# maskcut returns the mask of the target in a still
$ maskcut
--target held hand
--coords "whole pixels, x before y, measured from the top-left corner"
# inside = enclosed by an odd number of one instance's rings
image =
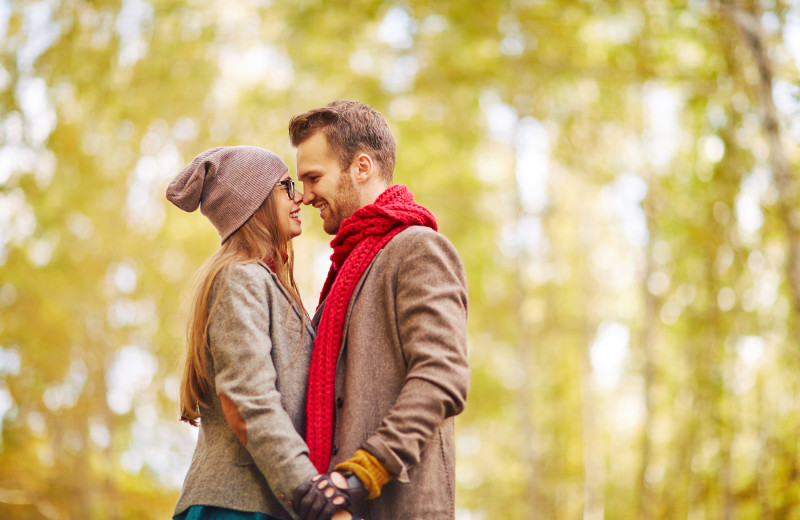
[[[334,514],[363,499],[369,493],[359,479],[353,475],[345,475],[338,471],[334,471],[327,474],[318,475],[301,485],[294,491],[292,503],[295,511],[303,520],[330,520]],[[348,517],[336,515],[336,519]]]

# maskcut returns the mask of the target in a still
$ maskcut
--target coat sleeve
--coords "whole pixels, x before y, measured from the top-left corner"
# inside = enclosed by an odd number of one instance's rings
[[[271,327],[281,326],[271,320],[268,295],[272,282],[267,273],[259,276],[244,266],[233,266],[225,286],[224,281],[225,273],[220,274],[216,283],[220,283],[220,292],[209,322],[209,344],[216,372],[215,384],[226,420],[250,454],[275,496],[285,503],[284,497],[290,497],[298,485],[317,473],[308,458],[308,448],[296,430],[290,417],[281,404],[281,397],[276,385],[276,370],[272,360]]]
[[[363,444],[364,448],[379,458],[400,481],[407,481],[406,466],[419,462],[424,448],[444,420],[461,412],[465,406],[470,374],[467,359],[467,291],[465,274],[461,260],[450,242],[439,233],[427,233],[417,237],[413,244],[403,246],[404,257],[399,266],[394,283],[396,287],[395,300],[397,324],[401,346],[407,365],[407,373],[396,402],[373,435]]]

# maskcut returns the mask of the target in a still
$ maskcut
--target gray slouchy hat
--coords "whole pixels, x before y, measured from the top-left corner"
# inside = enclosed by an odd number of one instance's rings
[[[167,199],[183,211],[193,212],[200,206],[201,213],[205,215],[217,229],[222,243],[248,220],[267,198],[282,175],[288,170],[288,166],[273,152],[259,147],[251,146],[214,147],[197,155],[170,183],[166,192]]]

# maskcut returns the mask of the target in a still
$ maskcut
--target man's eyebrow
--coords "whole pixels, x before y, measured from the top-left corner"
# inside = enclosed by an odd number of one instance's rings
[[[316,171],[312,169],[301,173],[298,170],[297,175],[297,177],[299,181],[303,181],[304,178],[317,172]]]

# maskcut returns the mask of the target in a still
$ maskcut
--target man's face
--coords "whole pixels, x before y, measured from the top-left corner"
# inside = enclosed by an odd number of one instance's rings
[[[327,137],[321,132],[317,132],[297,146],[297,165],[298,179],[303,183],[303,203],[317,208],[323,221],[323,230],[332,236],[337,233],[342,222],[360,208],[359,195],[349,170],[342,171],[340,165],[338,156],[329,148]]]

